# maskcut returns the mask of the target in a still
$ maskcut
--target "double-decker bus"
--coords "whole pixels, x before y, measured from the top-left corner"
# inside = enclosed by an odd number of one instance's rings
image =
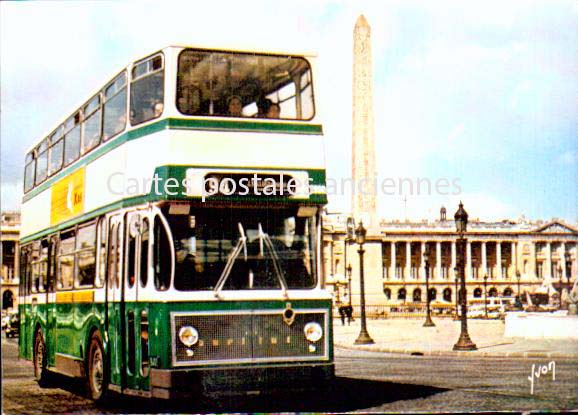
[[[323,136],[314,94],[315,56],[172,46],[130,64],[99,89],[26,154],[21,236],[20,357],[33,360],[35,377],[41,385],[49,381],[51,372],[85,378],[91,399],[103,400],[109,391],[146,397],[167,398],[208,392],[247,391],[314,385],[330,380],[334,374],[331,319],[331,296],[321,288],[321,210],[326,200]]]

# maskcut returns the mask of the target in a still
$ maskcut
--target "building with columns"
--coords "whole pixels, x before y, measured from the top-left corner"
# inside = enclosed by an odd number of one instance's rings
[[[0,220],[0,232],[1,250],[0,254],[1,262],[2,309],[2,310],[17,309],[19,280],[18,276],[19,274],[18,260],[19,252],[20,216],[19,212],[2,212]]]
[[[465,269],[468,300],[484,297],[484,288],[487,296],[515,296],[520,292],[552,294],[557,291],[564,299],[576,280],[578,269],[577,253],[578,233],[577,228],[557,220],[546,222],[512,221],[488,222],[469,220],[465,258]],[[426,259],[429,266],[430,297],[433,303],[451,305],[456,301],[457,265],[456,234],[454,220],[446,220],[446,209],[442,208],[438,220],[417,222],[381,221],[379,235],[368,238],[365,246],[365,280],[366,303],[371,306],[424,302],[426,298]],[[346,241],[346,228],[347,216],[327,214],[324,219],[324,240],[323,249],[325,280],[330,291],[334,291],[336,301],[340,302],[350,294],[353,305],[359,304],[359,257],[355,241]],[[346,271],[351,265],[351,277]]]

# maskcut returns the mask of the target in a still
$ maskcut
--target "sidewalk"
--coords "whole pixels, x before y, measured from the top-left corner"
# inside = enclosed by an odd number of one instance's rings
[[[424,319],[367,319],[367,329],[376,344],[368,345],[353,345],[360,331],[360,319],[358,318],[349,325],[342,326],[340,319],[334,319],[334,343],[336,347],[379,352],[421,355],[510,357],[573,358],[578,358],[578,342],[574,339],[538,339],[508,338],[504,337],[504,322],[500,320],[488,320],[468,319],[468,334],[479,350],[473,351],[452,351],[453,346],[459,338],[460,330],[460,321],[454,321],[450,318],[434,319],[436,327],[423,327]]]

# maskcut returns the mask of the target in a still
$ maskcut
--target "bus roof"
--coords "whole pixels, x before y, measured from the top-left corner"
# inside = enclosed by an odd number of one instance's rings
[[[131,65],[157,53],[172,49],[194,49],[230,52],[247,53],[254,53],[276,55],[281,55],[285,56],[290,55],[308,57],[314,58],[318,55],[314,52],[308,51],[277,50],[254,48],[246,48],[239,45],[228,45],[227,47],[215,45],[216,46],[206,46],[179,44],[173,44],[159,49],[155,49],[152,53],[144,54],[140,54],[136,59],[130,60],[128,64],[114,72],[111,76],[107,77],[104,82],[99,84],[97,88],[91,90],[91,93],[77,105],[73,107],[75,111],[79,109],[100,91],[106,84],[112,80],[123,71],[131,67]],[[25,150],[25,156],[34,149],[46,138],[68,119],[75,112],[67,112],[65,116],[57,123],[30,146]]]

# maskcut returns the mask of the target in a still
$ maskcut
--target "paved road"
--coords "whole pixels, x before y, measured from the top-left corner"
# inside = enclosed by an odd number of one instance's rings
[[[337,379],[326,391],[290,395],[281,393],[271,396],[256,396],[215,400],[207,398],[195,401],[167,402],[153,402],[115,396],[114,404],[99,408],[83,397],[83,383],[62,377],[56,377],[59,387],[41,388],[33,381],[31,362],[16,359],[17,348],[14,341],[2,339],[3,378],[3,414],[81,413],[86,414],[142,413],[251,412],[289,412],[300,411],[333,412],[448,411],[578,409],[578,391],[577,361],[556,360],[556,381],[549,376],[542,376],[534,382],[535,393],[531,395],[528,377],[532,366],[547,362],[542,360],[520,359],[457,358],[390,355],[338,349],[336,353]]]

